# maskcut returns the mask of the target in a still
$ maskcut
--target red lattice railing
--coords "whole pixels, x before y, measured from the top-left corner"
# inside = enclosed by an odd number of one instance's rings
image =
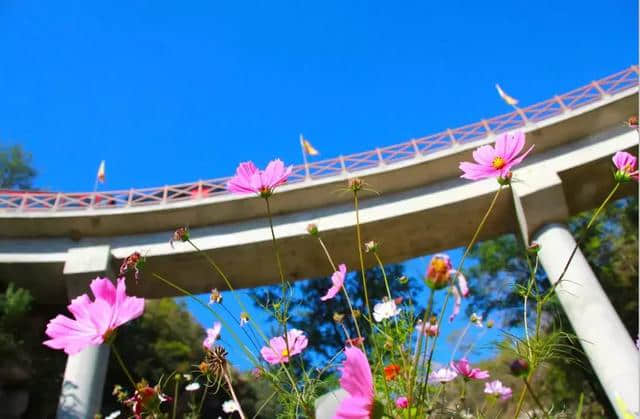
[[[449,148],[456,144],[464,144],[484,139],[493,134],[497,134],[525,126],[528,122],[538,122],[593,103],[612,95],[638,86],[638,66],[632,66],[624,70],[559,96],[489,119],[390,146],[331,159],[312,162],[305,166],[300,164],[294,167],[288,183],[294,183],[340,175],[346,173],[352,173],[384,165],[390,165]],[[160,187],[114,191],[78,193],[58,193],[0,190],[0,209],[18,211],[57,211],[85,209],[108,209],[152,205],[192,200],[226,194],[226,183],[230,178],[226,177],[190,183]]]

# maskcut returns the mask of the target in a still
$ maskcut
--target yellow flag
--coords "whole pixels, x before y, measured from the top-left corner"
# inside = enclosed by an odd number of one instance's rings
[[[499,85],[500,84],[495,84],[496,88],[501,98],[509,105],[514,106],[518,104],[518,100],[510,96],[503,91]]]
[[[315,149],[308,140],[301,136],[301,140],[303,148],[307,155],[314,156],[319,154],[318,150]]]
[[[105,179],[105,162],[106,161],[102,160],[99,166],[97,174],[97,179],[100,183],[104,183]]]

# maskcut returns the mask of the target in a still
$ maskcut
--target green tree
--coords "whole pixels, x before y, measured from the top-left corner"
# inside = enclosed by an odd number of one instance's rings
[[[638,277],[637,273],[638,259],[638,201],[636,196],[619,200],[608,205],[592,228],[583,238],[580,247],[631,336],[638,336]],[[529,273],[524,254],[525,249],[520,238],[513,235],[509,235],[480,243],[473,248],[471,255],[477,263],[467,271],[471,289],[468,311],[482,311],[485,316],[493,312],[499,312],[504,320],[502,327],[522,326],[522,302],[513,285],[526,283]],[[537,375],[546,374],[545,379],[535,382],[545,398],[553,405],[575,410],[581,391],[585,396],[585,412],[611,412],[608,402],[579,345],[574,342],[563,342],[573,346],[568,356],[554,361],[552,367]],[[552,319],[555,326],[572,333],[571,325],[556,301],[544,315]],[[580,237],[593,212],[587,211],[572,218],[568,224],[575,237]],[[540,269],[537,279],[541,288],[546,289],[550,285],[544,271]]]
[[[18,145],[0,147],[0,189],[30,189],[32,186],[32,181],[36,175],[36,171],[32,166],[32,157],[30,153],[23,150],[22,146]]]

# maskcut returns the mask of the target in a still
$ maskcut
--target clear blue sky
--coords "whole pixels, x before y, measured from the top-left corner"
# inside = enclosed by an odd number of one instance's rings
[[[290,163],[301,162],[297,136],[301,131],[326,158],[399,142],[510,111],[497,96],[493,85],[498,82],[525,106],[564,92],[638,62],[637,1],[442,2],[258,2],[82,2],[6,1],[0,5],[0,143],[19,143],[34,154],[38,188],[68,191],[92,189],[99,160],[107,161],[107,189],[152,186],[230,175],[241,160],[253,159],[260,165],[277,156]]]

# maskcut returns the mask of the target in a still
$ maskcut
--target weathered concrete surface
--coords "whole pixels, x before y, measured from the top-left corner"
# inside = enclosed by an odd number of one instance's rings
[[[0,211],[0,231],[4,237],[55,237],[84,238],[153,232],[173,229],[183,225],[195,227],[233,223],[264,216],[264,203],[261,198],[225,195],[216,197],[169,204],[127,208],[52,212],[23,212],[12,210]],[[600,101],[540,122],[528,124],[525,129],[529,143],[537,144],[533,156],[619,124],[638,110],[637,89],[629,89]],[[480,145],[493,142],[495,138],[458,146],[391,165],[377,167],[356,173],[359,177],[363,177],[383,195],[433,184],[459,176],[457,162],[471,159],[471,151]],[[352,175],[344,175],[290,185],[280,188],[277,199],[273,201],[274,214],[289,214],[349,202],[349,194],[335,193],[344,187],[346,179]]]

